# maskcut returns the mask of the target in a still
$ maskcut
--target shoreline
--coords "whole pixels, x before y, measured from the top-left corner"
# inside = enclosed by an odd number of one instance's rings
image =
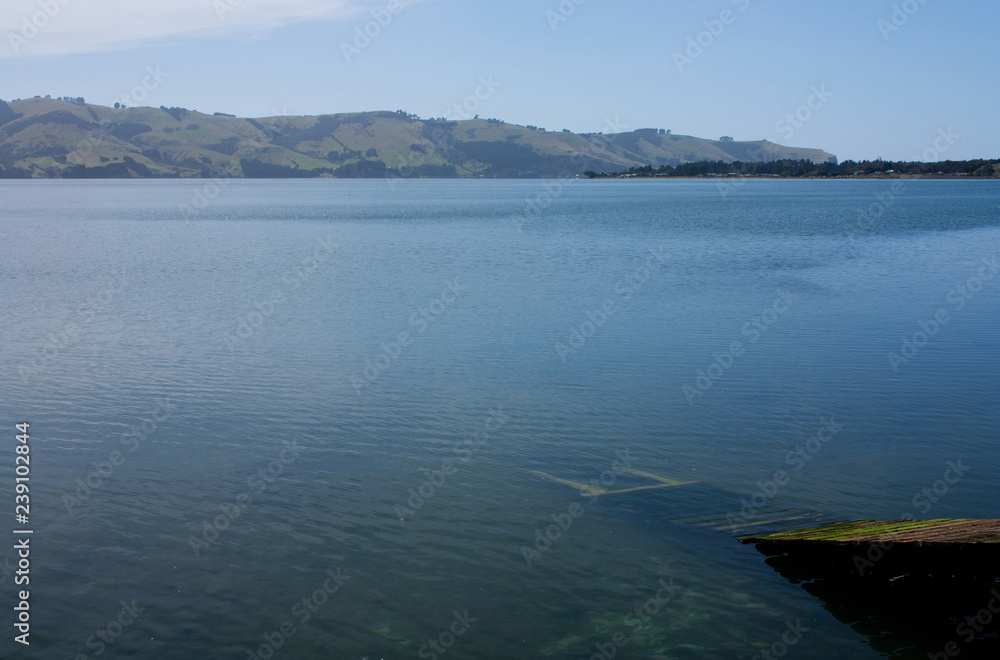
[[[688,177],[674,176],[668,177],[646,176],[611,176],[586,178],[593,181],[606,180],[733,180],[821,180],[829,181],[862,180],[950,180],[979,181],[1000,180],[1000,176],[971,176],[949,175],[871,175],[820,177],[768,176],[698,176]]]
[[[476,177],[205,177],[90,177],[86,178],[66,177],[0,177],[0,183],[9,182],[71,181],[76,182],[99,181],[179,181],[183,182],[214,181],[389,181],[395,183],[406,181],[574,181],[687,181],[770,180],[833,181],[868,180],[937,180],[960,181],[999,181],[1000,176],[922,175],[868,175],[825,177],[763,176],[644,176],[609,176],[587,177],[580,174],[568,177],[559,176],[526,178],[514,177],[480,178]]]

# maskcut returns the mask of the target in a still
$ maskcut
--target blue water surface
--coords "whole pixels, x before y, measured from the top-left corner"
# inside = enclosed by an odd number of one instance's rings
[[[735,539],[776,510],[827,519],[958,517],[997,518],[1000,278],[1000,182],[932,181],[356,181],[37,181],[0,183],[0,415],[6,491],[13,516],[14,423],[28,421],[31,433],[31,647],[13,643],[14,575],[1,573],[5,655],[32,658],[592,658],[751,658],[798,625],[792,658],[878,658],[887,654]],[[941,649],[918,636],[896,643],[902,658]],[[633,491],[662,483],[649,474],[690,485]]]

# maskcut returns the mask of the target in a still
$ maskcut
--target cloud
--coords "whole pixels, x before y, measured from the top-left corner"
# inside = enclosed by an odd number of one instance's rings
[[[122,50],[184,37],[209,37],[252,32],[262,32],[300,21],[342,19],[368,15],[368,10],[383,6],[389,1],[375,2],[360,0],[2,0],[0,11],[0,58],[18,56],[47,56]],[[411,0],[404,0],[401,4],[412,4]]]

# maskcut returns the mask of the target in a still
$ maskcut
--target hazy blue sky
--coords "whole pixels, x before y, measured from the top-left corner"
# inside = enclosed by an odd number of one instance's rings
[[[83,96],[90,102],[109,105],[124,97],[143,100],[128,105],[175,106],[253,116],[404,109],[424,117],[449,115],[449,109],[478,92],[475,110],[482,116],[576,132],[655,127],[707,138],[767,139],[784,144],[824,148],[842,158],[924,159],[925,154],[954,159],[1000,156],[998,63],[995,48],[1000,11],[997,0],[835,0],[713,0],[682,2],[659,0],[426,0],[368,2],[349,0],[6,0],[0,8],[0,98],[7,100],[41,94]],[[374,36],[367,45],[355,36],[367,26]],[[382,26],[371,12],[381,9]],[[481,77],[497,85],[481,86]],[[162,72],[159,81],[148,70]]]

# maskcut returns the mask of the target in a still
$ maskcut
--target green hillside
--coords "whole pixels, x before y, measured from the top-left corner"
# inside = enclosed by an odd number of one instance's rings
[[[489,119],[453,121],[420,118],[400,111],[249,119],[220,114],[209,115],[181,108],[112,108],[83,103],[83,99],[37,98],[0,103],[0,178],[183,177],[455,177],[526,178],[572,176],[588,171],[620,171],[635,166],[677,165],[695,161],[762,162],[782,159],[836,162],[836,157],[821,150],[790,148],[767,142],[713,141],[651,129],[605,135],[547,131]]]

